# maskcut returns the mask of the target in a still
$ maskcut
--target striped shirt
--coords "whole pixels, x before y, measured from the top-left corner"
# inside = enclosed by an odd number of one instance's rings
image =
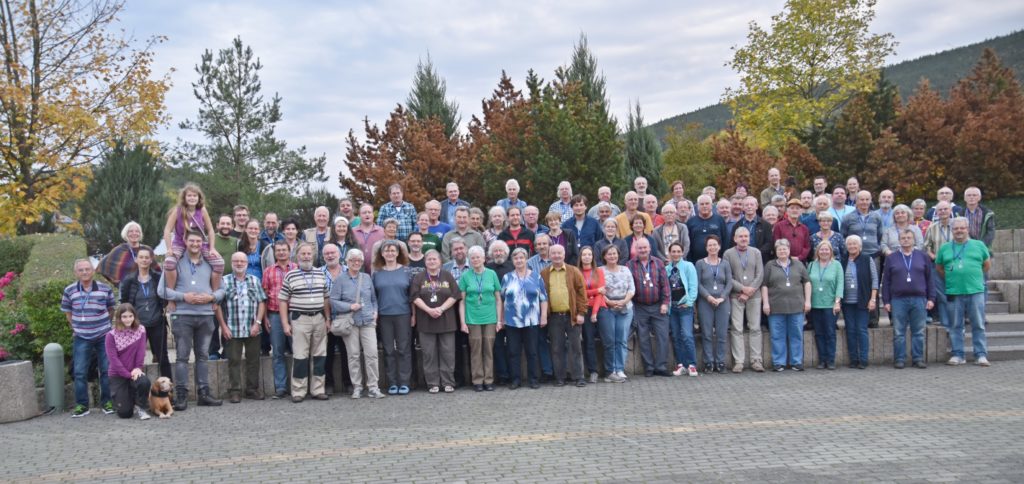
[[[223,280],[224,294],[224,304],[226,308],[225,321],[230,331],[231,336],[235,338],[245,338],[250,336],[250,329],[257,315],[259,304],[267,299],[259,281],[254,275],[246,274],[243,280],[239,281],[234,274],[225,275]]]
[[[95,340],[102,337],[111,330],[111,311],[116,303],[111,286],[94,280],[90,289],[86,290],[79,281],[64,288],[61,304],[61,312],[71,313],[71,323],[74,336],[88,340]]]
[[[279,302],[287,302],[290,310],[305,312],[321,312],[324,308],[325,301],[329,296],[326,273],[318,269],[307,271],[296,269],[288,272],[285,276],[278,295]]]

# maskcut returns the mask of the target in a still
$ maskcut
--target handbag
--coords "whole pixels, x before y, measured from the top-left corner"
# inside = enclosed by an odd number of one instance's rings
[[[350,311],[348,312],[338,314],[332,321],[330,330],[335,336],[346,337],[350,335],[354,326],[354,311]],[[358,280],[356,288],[356,297],[355,304],[360,304],[361,294],[361,290],[362,274],[360,274]]]

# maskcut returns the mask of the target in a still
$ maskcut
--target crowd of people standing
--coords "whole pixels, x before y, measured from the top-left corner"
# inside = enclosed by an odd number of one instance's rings
[[[972,328],[973,356],[977,365],[988,366],[984,317],[986,275],[996,223],[976,187],[967,187],[962,206],[953,201],[953,191],[946,186],[932,208],[923,199],[897,205],[891,190],[873,196],[854,177],[830,190],[824,177],[815,177],[812,189],[798,193],[776,168],[757,198],[744,184],[721,196],[714,186],[689,199],[683,181],[674,181],[668,195],[647,194],[647,180],[637,177],[620,208],[602,186],[594,203],[563,180],[546,212],[520,199],[518,181],[506,181],[507,198],[477,208],[461,198],[457,183],[446,185],[446,198],[427,202],[421,211],[405,200],[401,185],[387,187],[390,201],[378,208],[344,199],[332,209],[318,206],[312,228],[265,213],[261,223],[242,204],[213,222],[200,187],[188,183],[169,212],[162,236],[169,251],[160,265],[137,223],[126,223],[122,243],[99,262],[98,273],[120,289],[94,279],[94,270],[87,259],[75,263],[76,282],[65,289],[61,306],[73,330],[76,404],[72,416],[90,413],[84,378],[92,360],[101,367],[101,409],[132,416],[132,398],[148,383],[141,371],[140,345],[147,341],[160,373],[174,380],[173,408],[184,411],[188,405],[189,358],[194,354],[196,403],[201,406],[223,403],[210,392],[207,363],[212,356],[229,359],[230,400],[264,399],[257,380],[259,355],[272,354],[274,399],[326,399],[350,384],[351,398],[408,395],[420,370],[428,393],[450,393],[463,384],[483,393],[497,386],[538,388],[545,381],[557,386],[625,382],[629,338],[634,333],[645,377],[755,371],[804,371],[803,331],[812,329],[821,370],[835,370],[837,322],[841,314],[846,333],[849,368],[867,368],[870,329],[884,307],[894,325],[894,366],[924,368],[924,332],[929,319],[950,332],[952,365],[965,364],[964,331],[966,320]],[[173,368],[168,357],[166,329],[169,322],[177,353]],[[762,326],[770,333],[770,361],[763,360]],[[383,347],[386,389],[379,378],[378,344]],[[148,419],[143,398],[135,398],[134,413]],[[333,358],[341,356],[343,375],[333,375]],[[699,330],[703,368],[698,369],[696,335]],[[413,365],[414,348],[422,353],[422,369]],[[467,376],[462,348],[468,346]]]

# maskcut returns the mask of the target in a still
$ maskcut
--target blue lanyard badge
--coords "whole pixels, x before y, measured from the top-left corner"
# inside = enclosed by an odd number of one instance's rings
[[[901,252],[901,256],[903,260],[905,268],[907,273],[906,282],[909,283],[912,281],[911,276],[911,272],[913,260],[913,251],[909,257]]]

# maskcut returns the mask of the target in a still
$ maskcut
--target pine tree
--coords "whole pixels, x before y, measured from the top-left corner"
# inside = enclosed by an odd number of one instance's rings
[[[444,127],[445,134],[450,138],[457,133],[461,117],[458,113],[458,104],[453,100],[446,100],[446,81],[439,76],[428,53],[425,64],[422,60],[418,63],[413,82],[413,87],[406,101],[407,110],[420,120],[431,118],[437,118]]]
[[[581,87],[582,94],[590,106],[594,106],[601,111],[609,123],[617,126],[617,119],[609,114],[609,103],[606,93],[606,81],[603,73],[598,73],[597,61],[589,48],[587,35],[582,32],[574,49],[571,61],[566,70],[566,80],[579,83]]]
[[[81,204],[81,219],[90,253],[105,253],[122,241],[120,233],[125,223],[135,220],[142,226],[144,238],[143,243],[155,247],[161,239],[164,217],[171,201],[161,189],[161,170],[157,159],[146,147],[138,145],[129,148],[119,141],[104,157],[102,162],[94,169],[94,180],[90,185]]]
[[[281,189],[292,194],[300,193],[313,184],[327,181],[324,171],[326,155],[307,157],[305,147],[289,149],[286,142],[275,135],[276,124],[282,120],[281,98],[276,92],[269,101],[264,100],[259,72],[263,66],[250,47],[245,46],[240,38],[236,37],[229,48],[221,49],[214,58],[214,52],[206,49],[195,69],[200,79],[192,84],[194,95],[201,105],[195,121],[187,120],[179,124],[182,129],[200,131],[209,144],[182,142],[179,147],[179,164],[200,171],[198,178],[214,211],[228,211],[234,204],[258,198],[269,192]]]
[[[640,105],[638,101],[635,108],[631,106],[627,121],[627,130],[625,134],[625,165],[626,179],[628,183],[640,175],[648,179],[648,192],[658,195],[663,195],[669,190],[666,182],[661,175],[663,168],[661,146],[652,130],[644,124]]]

